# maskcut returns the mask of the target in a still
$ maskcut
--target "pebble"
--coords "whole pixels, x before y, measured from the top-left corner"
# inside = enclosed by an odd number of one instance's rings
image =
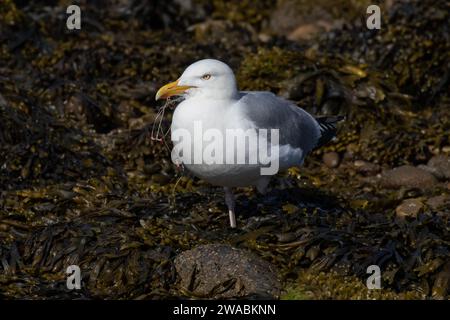
[[[314,6],[309,10],[301,10],[303,6],[299,6],[299,1],[293,0],[288,0],[286,1],[279,1],[276,7],[271,13],[268,25],[269,30],[279,36],[284,36],[292,41],[299,41],[311,39],[316,36],[322,33],[342,26],[343,21],[332,16],[329,11],[319,6]]]
[[[430,173],[434,176],[439,180],[443,180],[444,178],[444,177],[439,171],[434,168],[427,165],[426,165],[420,164],[422,165],[418,165],[417,168],[424,170]]]
[[[340,161],[340,158],[338,153],[336,152],[329,152],[324,154],[322,159],[325,165],[330,168],[335,168],[339,165]]]
[[[209,244],[205,245],[201,245],[191,250],[185,251],[178,255],[175,259],[175,267],[180,280],[179,284],[183,289],[191,292],[199,297],[222,299],[252,297],[256,298],[275,299],[279,298],[281,291],[281,282],[273,266],[268,262],[248,251],[235,248],[225,244]]]
[[[396,213],[397,217],[402,219],[406,217],[411,217],[415,218],[420,213],[424,206],[422,202],[418,199],[407,199],[402,202],[396,209]]]
[[[427,166],[434,169],[437,173],[439,177],[437,178],[450,179],[450,157],[443,155],[439,155],[431,158],[428,163]]]
[[[431,208],[435,210],[442,208],[447,205],[450,205],[450,196],[448,195],[439,195],[428,199],[427,201],[427,205]]]
[[[381,176],[381,184],[388,188],[397,188],[402,187],[417,188],[422,189],[429,188],[437,184],[437,179],[430,173],[422,169],[418,168],[409,165],[405,165],[389,170],[385,171]]]

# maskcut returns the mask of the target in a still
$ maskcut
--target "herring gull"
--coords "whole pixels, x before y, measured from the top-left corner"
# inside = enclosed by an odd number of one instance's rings
[[[316,118],[293,103],[270,92],[248,91],[239,91],[233,71],[226,63],[212,59],[205,59],[196,62],[187,67],[179,79],[160,88],[156,95],[156,100],[177,96],[183,99],[177,106],[172,117],[171,129],[173,145],[172,158],[174,163],[182,165],[194,175],[214,185],[224,187],[226,204],[228,208],[231,228],[236,228],[235,203],[232,188],[236,187],[255,186],[261,193],[265,192],[271,176],[282,170],[301,165],[309,152],[333,139],[336,133],[336,123],[343,117],[324,117]],[[265,158],[257,156],[258,162],[251,161],[264,147],[268,147]],[[233,132],[233,141],[217,141],[221,138],[227,140],[229,132]],[[275,171],[262,171],[270,167],[274,162],[277,166]],[[264,134],[248,134],[252,131],[261,132],[266,130]],[[253,143],[248,140],[256,137],[259,141]],[[238,162],[237,158],[240,151],[243,156]],[[240,139],[244,139],[243,144],[236,143]],[[205,159],[208,154],[212,159]]]

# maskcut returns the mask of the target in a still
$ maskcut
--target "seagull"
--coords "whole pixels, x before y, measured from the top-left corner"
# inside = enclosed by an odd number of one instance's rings
[[[163,86],[157,91],[155,100],[166,99],[174,96],[181,100],[173,114],[171,126],[171,138],[174,145],[172,152],[172,160],[176,165],[181,165],[194,175],[213,185],[224,187],[225,201],[228,209],[231,228],[236,228],[235,201],[232,188],[254,186],[261,193],[265,193],[271,177],[279,171],[302,165],[305,158],[312,150],[325,144],[334,138],[337,130],[336,125],[343,117],[315,117],[293,103],[270,92],[256,91],[239,91],[234,73],[228,65],[216,59],[202,59],[187,67],[179,79]],[[202,156],[211,145],[205,144],[205,136],[198,136],[199,125],[203,132],[214,132],[216,137],[227,137],[228,130],[240,130],[236,137],[241,138],[250,130],[270,130],[276,134],[270,139],[267,134],[262,136],[262,143],[249,147],[247,143],[243,152],[245,161],[236,161],[235,153],[241,151],[235,144],[219,143],[215,152],[223,151],[225,157],[232,152],[234,161],[215,161],[191,161],[192,153]],[[270,161],[278,164],[278,171],[262,175],[262,168],[267,167],[267,156],[264,161],[253,163],[247,161],[264,146],[268,146],[277,151],[270,155]],[[176,152],[176,147],[182,145],[181,139],[189,151]],[[182,139],[174,134],[180,132],[191,137]],[[188,155],[190,161],[186,161]]]

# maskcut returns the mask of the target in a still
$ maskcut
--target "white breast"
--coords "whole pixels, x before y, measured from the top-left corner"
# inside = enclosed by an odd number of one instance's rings
[[[194,154],[198,154],[203,155],[209,143],[206,141],[199,143],[199,139],[204,138],[198,136],[199,123],[202,128],[202,133],[212,129],[220,132],[225,139],[226,135],[226,129],[231,129],[240,128],[245,130],[251,127],[251,123],[242,116],[237,110],[232,108],[230,101],[212,100],[204,100],[194,97],[184,101],[178,105],[173,115],[171,128],[173,141],[174,134],[178,130],[184,130],[191,135],[192,157],[189,159],[194,160]],[[214,185],[227,186],[232,187],[254,185],[261,178],[260,174],[259,165],[237,164],[227,164],[225,158],[222,164],[190,164],[175,157],[174,162],[182,161],[187,169],[197,176]],[[226,158],[226,140],[223,144],[224,152]],[[249,150],[249,152],[256,152],[256,150]],[[176,147],[177,141],[173,142]]]
[[[266,181],[268,177],[261,175],[261,164],[248,164],[249,156],[258,154],[258,145],[253,145],[253,148],[245,149],[246,164],[231,164],[224,159],[221,164],[202,163],[194,162],[201,159],[211,141],[203,141],[202,134],[211,129],[220,132],[225,141],[223,141],[223,152],[225,157],[231,150],[236,155],[237,149],[229,150],[226,143],[227,129],[242,129],[241,133],[245,136],[245,130],[256,127],[245,115],[238,104],[228,100],[216,100],[191,97],[178,105],[173,115],[171,130],[172,130],[172,138],[175,148],[181,145],[179,141],[174,141],[177,131],[190,134],[191,155],[188,159],[184,154],[182,158],[172,155],[172,160],[177,163],[183,162],[186,168],[195,175],[212,184],[230,187],[246,186],[259,184],[262,180]],[[281,170],[292,166],[301,164],[304,155],[301,150],[286,145],[279,148],[279,164]],[[196,159],[195,155],[201,157]],[[238,135],[238,139],[243,136]]]

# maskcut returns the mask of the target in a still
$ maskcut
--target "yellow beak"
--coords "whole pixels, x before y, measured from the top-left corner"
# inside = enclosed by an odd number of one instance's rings
[[[180,95],[190,88],[194,88],[191,86],[179,86],[178,84],[179,80],[175,81],[165,85],[159,89],[157,93],[156,92],[155,100],[164,99],[171,97],[171,96]]]

